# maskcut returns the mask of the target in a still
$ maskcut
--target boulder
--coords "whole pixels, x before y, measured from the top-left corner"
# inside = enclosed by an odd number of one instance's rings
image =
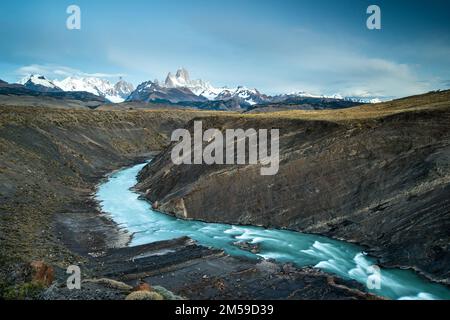
[[[153,291],[151,286],[148,283],[142,282],[136,286],[132,289],[133,292],[138,291],[146,291],[150,292]]]
[[[54,280],[54,269],[43,261],[33,261],[30,263],[31,271],[32,281],[46,287],[50,286],[51,284]]]
[[[131,293],[124,299],[127,300],[164,300],[162,296],[159,293],[150,291],[135,291]]]

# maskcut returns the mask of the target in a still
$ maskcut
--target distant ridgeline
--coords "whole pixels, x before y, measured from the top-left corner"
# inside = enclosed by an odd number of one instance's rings
[[[0,89],[0,95],[24,95],[38,97],[49,97],[57,99],[68,99],[92,102],[86,107],[95,108],[103,104],[113,104],[125,102],[139,102],[148,103],[150,108],[155,104],[162,104],[182,108],[193,108],[203,110],[223,110],[259,112],[264,112],[276,110],[305,110],[338,109],[351,107],[365,103],[379,102],[379,100],[370,98],[366,99],[343,97],[338,94],[330,96],[318,95],[301,92],[271,96],[262,93],[258,90],[240,86],[234,88],[222,87],[218,88],[203,80],[191,80],[188,71],[180,68],[175,74],[169,73],[165,81],[161,82],[157,80],[143,82],[135,89],[132,84],[120,79],[117,83],[113,84],[106,80],[94,77],[69,77],[61,81],[57,80],[51,81],[41,75],[31,75],[24,78],[17,84],[9,84],[2,82]]]

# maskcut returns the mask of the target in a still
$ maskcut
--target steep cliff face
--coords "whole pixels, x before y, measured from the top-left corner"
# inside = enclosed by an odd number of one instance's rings
[[[450,91],[424,95],[382,104],[336,111],[292,112],[205,118],[203,124],[204,128],[233,128],[280,128],[280,170],[275,176],[261,176],[259,165],[236,166],[232,165],[173,165],[170,158],[171,146],[142,171],[138,187],[150,201],[155,202],[159,210],[182,217],[209,221],[247,224],[294,229],[299,231],[323,234],[363,244],[386,265],[411,266],[434,278],[449,282],[450,272]],[[192,128],[192,120],[187,126]]]
[[[62,244],[60,230],[54,230],[54,221],[60,216],[69,217],[74,224],[76,219],[83,220],[82,216],[89,212],[95,227],[87,228],[90,236],[85,236],[87,242],[99,227],[94,204],[87,205],[94,186],[103,175],[124,165],[132,163],[138,158],[148,157],[148,152],[161,150],[166,145],[172,130],[181,126],[194,117],[196,113],[164,110],[143,112],[133,111],[108,111],[60,110],[47,108],[9,107],[1,106],[0,111],[0,267],[9,266],[16,261],[35,259],[44,259],[64,264],[66,259],[65,255],[71,255]]]

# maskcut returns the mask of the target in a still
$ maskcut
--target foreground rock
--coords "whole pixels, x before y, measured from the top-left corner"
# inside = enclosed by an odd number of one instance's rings
[[[96,258],[92,258],[84,267],[92,275],[100,280],[87,280],[82,283],[81,290],[67,290],[62,278],[60,286],[56,284],[42,294],[42,299],[107,299],[150,300],[209,299],[376,299],[376,297],[366,293],[361,285],[353,281],[345,281],[313,269],[298,269],[290,265],[283,265],[261,260],[238,259],[226,255],[221,251],[199,246],[189,238],[178,239],[128,248],[111,249]]]
[[[40,284],[43,286],[47,287],[51,285],[54,279],[54,272],[53,268],[49,265],[42,261],[34,261],[30,263],[32,278],[33,283],[34,282]]]

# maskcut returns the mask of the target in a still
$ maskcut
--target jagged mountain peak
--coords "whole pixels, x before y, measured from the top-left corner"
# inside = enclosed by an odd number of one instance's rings
[[[19,81],[16,83],[24,85],[26,83],[31,80],[31,81],[36,80],[47,80],[43,75],[37,74],[29,74],[24,77]]]
[[[41,92],[58,92],[63,91],[60,87],[53,82],[45,78],[45,76],[37,74],[31,74],[21,79],[18,83],[31,90]]]
[[[190,78],[189,73],[186,69],[182,68],[176,71],[175,75],[170,72],[168,74],[164,83],[167,87],[171,88],[182,87],[191,87],[194,85],[196,85],[195,81],[191,81]]]
[[[241,86],[231,89],[226,87],[218,88],[214,87],[208,82],[201,79],[192,80],[187,69],[183,68],[179,68],[175,74],[169,71],[163,86],[167,88],[186,88],[196,95],[209,100],[229,100],[231,99],[238,100],[242,103],[248,105],[259,103],[266,100],[264,99],[257,89],[249,89],[243,86]]]
[[[335,100],[366,103],[367,102],[377,102],[380,100],[357,100],[354,98],[343,97],[342,95],[336,94],[329,96],[312,94],[302,91],[289,94],[282,94],[274,96],[265,95],[255,88],[250,88],[241,85],[233,88],[223,87],[214,87],[209,82],[199,79],[194,80],[190,78],[189,72],[184,68],[176,70],[176,73],[169,72],[164,82],[161,83],[156,80],[143,82],[137,88],[130,96],[128,100],[140,100],[147,101],[166,100],[172,102],[188,102],[209,101],[213,104],[224,102],[232,102],[236,107],[245,108],[258,104],[277,103],[281,103],[285,101],[292,103],[299,100],[311,99],[326,100],[330,99]]]
[[[138,86],[128,97],[127,101],[143,101],[147,102],[154,101],[167,101],[172,103],[185,102],[200,102],[207,101],[207,99],[194,93],[187,87],[182,86],[178,87],[170,87],[166,85],[161,85],[156,81],[145,81]]]
[[[130,83],[126,81],[121,78],[114,86],[114,88],[118,95],[125,99],[134,91],[134,86]]]
[[[134,88],[132,84],[125,81],[121,78],[117,83],[113,84],[107,80],[95,77],[78,77],[72,76],[68,77],[61,81],[56,81],[57,85],[61,87],[65,91],[83,91],[91,93],[105,98],[114,103],[118,103],[122,102],[133,92]]]
[[[189,72],[184,68],[180,68],[182,69],[178,69],[176,75],[177,78],[185,80],[183,81],[187,83],[191,80],[190,79]]]

